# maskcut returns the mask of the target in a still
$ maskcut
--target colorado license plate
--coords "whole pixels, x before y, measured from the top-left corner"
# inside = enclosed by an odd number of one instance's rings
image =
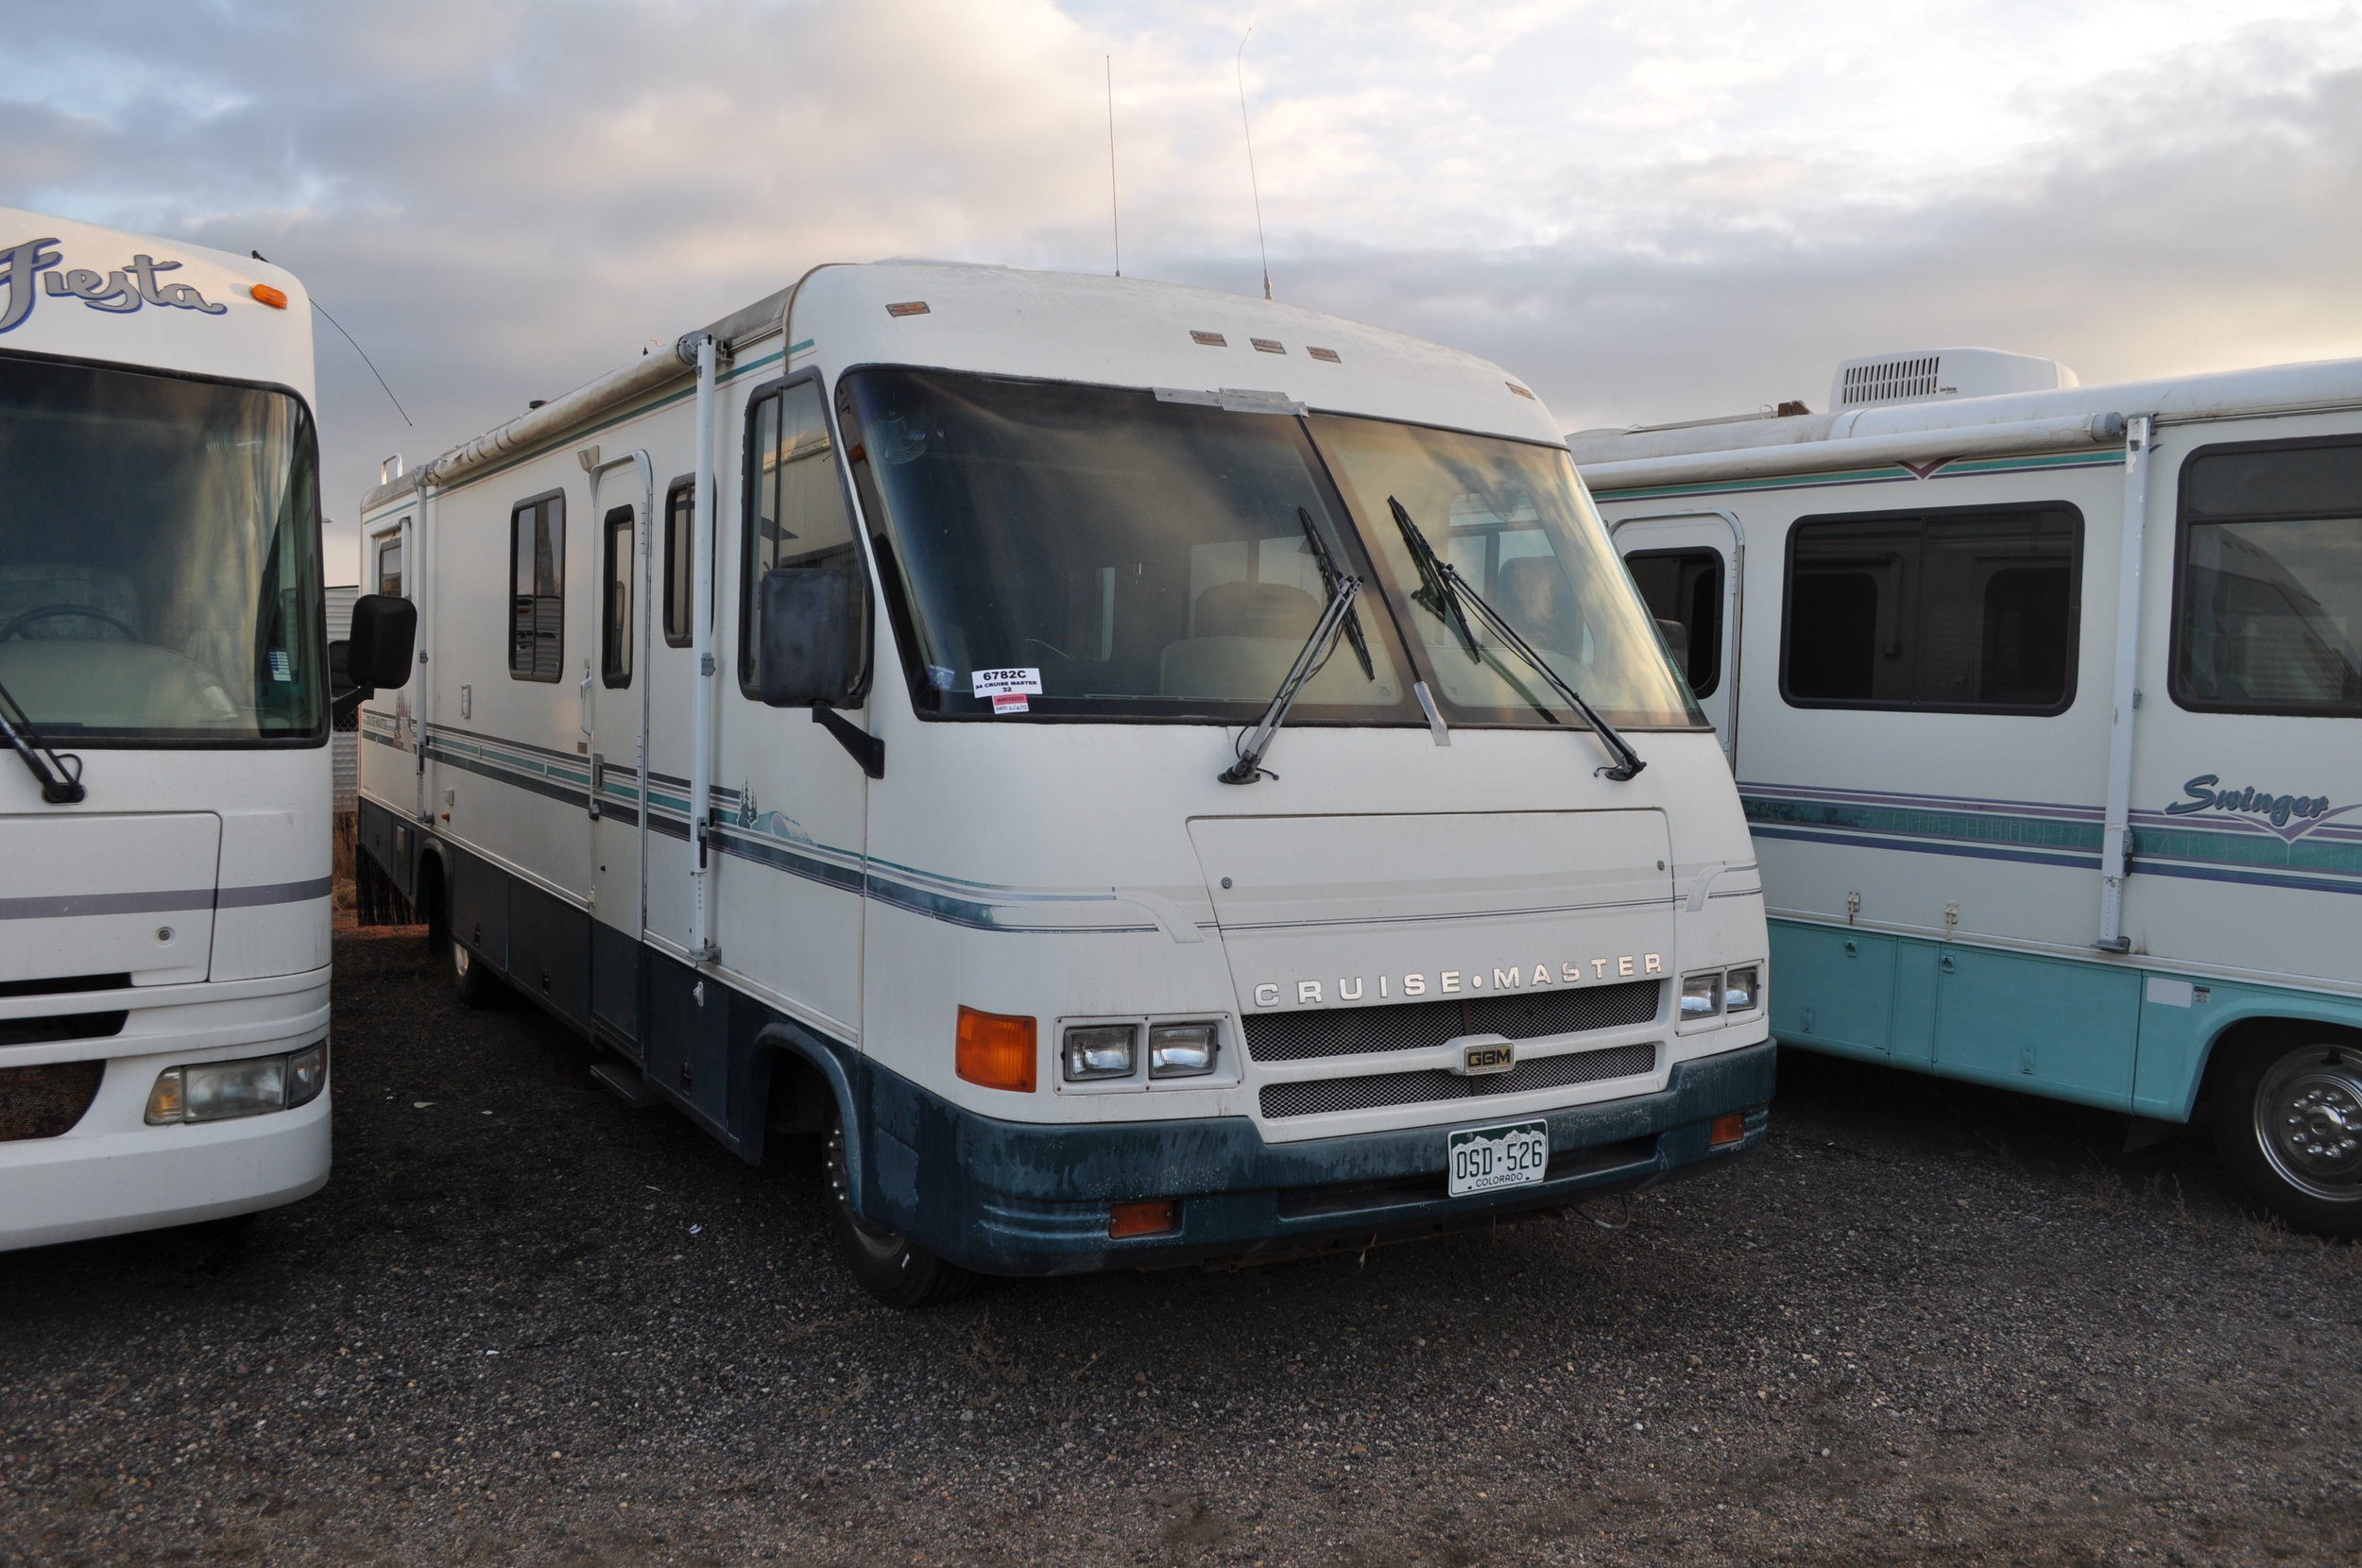
[[[1454,1197],[1545,1181],[1549,1147],[1548,1122],[1537,1120],[1519,1124],[1457,1131],[1447,1134],[1447,1195]]]

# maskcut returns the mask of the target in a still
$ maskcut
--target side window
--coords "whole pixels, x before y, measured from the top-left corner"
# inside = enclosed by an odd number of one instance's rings
[[[563,578],[565,510],[563,492],[552,492],[514,505],[512,512],[510,672],[512,678],[554,682],[559,679],[563,665]]]
[[[770,571],[813,571],[834,572],[847,578],[855,613],[848,627],[846,670],[864,672],[867,642],[865,585],[817,380],[807,380],[757,394],[747,411],[744,553],[742,556],[739,673],[742,690],[753,696],[762,577]]]
[[[375,546],[375,593],[402,598],[404,592],[404,565],[402,534],[398,531],[380,536]]]
[[[2349,437],[2211,446],[2194,452],[2182,469],[2171,689],[2177,704],[2196,710],[2362,717],[2362,438]]]
[[[2075,688],[2081,524],[2080,512],[2062,503],[2028,507],[1923,511],[1801,519],[1790,531],[1782,669],[1783,694],[1792,706],[1853,706],[1877,708],[2058,713],[2071,703]]]
[[[695,485],[693,478],[676,479],[666,492],[663,554],[662,629],[668,646],[686,647],[693,644],[692,613],[694,592],[694,547]]]
[[[1636,552],[1625,559],[1652,618],[1680,626],[1682,645],[1672,648],[1696,697],[1709,697],[1719,684],[1724,587],[1722,555],[1709,548]]]
[[[634,508],[627,505],[612,508],[603,520],[601,629],[601,680],[607,688],[625,688],[631,683],[633,663],[633,629],[636,535]]]

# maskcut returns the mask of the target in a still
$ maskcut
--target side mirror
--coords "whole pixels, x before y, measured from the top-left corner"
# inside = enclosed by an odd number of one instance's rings
[[[346,679],[353,688],[398,689],[408,683],[415,656],[417,608],[405,598],[373,594],[359,597],[353,605],[349,639],[346,644]]]
[[[849,694],[847,646],[852,614],[851,587],[845,576],[830,569],[789,569],[767,570],[761,581],[757,685],[760,700],[771,707],[788,707],[840,703]]]
[[[340,694],[353,687],[350,673],[350,641],[338,639],[328,643],[328,667],[331,694]]]

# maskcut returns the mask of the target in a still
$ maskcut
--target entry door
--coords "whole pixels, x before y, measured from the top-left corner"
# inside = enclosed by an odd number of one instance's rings
[[[1724,514],[1710,512],[1624,519],[1613,524],[1611,534],[1652,613],[1664,625],[1701,707],[1720,736],[1726,756],[1735,759],[1743,545],[1735,520]]]
[[[598,584],[593,667],[586,675],[589,742],[592,758],[590,818],[591,882],[591,1011],[601,1035],[641,1055],[638,946],[643,924],[642,861],[645,847],[641,798],[648,621],[645,498],[633,469],[624,466],[598,486],[594,567]]]

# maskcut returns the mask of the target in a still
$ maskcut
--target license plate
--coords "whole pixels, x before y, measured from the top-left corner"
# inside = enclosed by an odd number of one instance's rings
[[[1548,1122],[1538,1120],[1520,1124],[1456,1131],[1447,1135],[1447,1195],[1455,1197],[1545,1181],[1549,1150]]]

